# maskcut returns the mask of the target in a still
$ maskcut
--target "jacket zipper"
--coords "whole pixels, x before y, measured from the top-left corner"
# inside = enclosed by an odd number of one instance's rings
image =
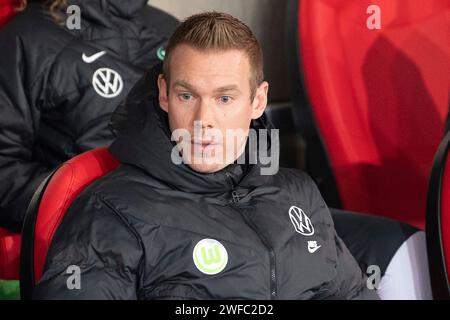
[[[232,207],[238,212],[245,222],[256,234],[260,239],[268,251],[270,259],[270,274],[271,278],[270,283],[270,299],[277,299],[276,273],[276,269],[275,254],[273,249],[264,236],[259,233],[256,227],[253,222],[248,219],[238,208],[236,204],[239,203],[240,199],[239,195],[235,189],[231,178],[227,172],[226,175],[227,177],[232,189],[231,193],[232,199]]]

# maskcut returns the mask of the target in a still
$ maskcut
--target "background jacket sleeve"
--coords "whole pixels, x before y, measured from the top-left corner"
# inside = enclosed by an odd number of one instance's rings
[[[43,179],[52,171],[48,168],[33,160],[33,147],[40,120],[40,112],[37,104],[39,100],[41,90],[39,80],[32,83],[34,79],[28,79],[26,62],[27,58],[24,53],[23,44],[20,38],[9,33],[2,29],[0,35],[1,58],[0,63],[0,199],[0,226],[4,227],[13,231],[21,230],[26,209],[36,188]],[[46,68],[43,64],[42,69]]]
[[[43,275],[33,293],[33,299],[64,299],[103,300],[118,299],[123,300],[136,299],[139,286],[140,264],[142,256],[141,243],[134,231],[122,217],[104,201],[95,195],[86,195],[76,200],[63,219],[56,233],[47,257]]]

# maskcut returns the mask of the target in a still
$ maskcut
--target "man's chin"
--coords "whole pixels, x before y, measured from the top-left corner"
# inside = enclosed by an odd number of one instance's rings
[[[188,164],[189,167],[193,170],[199,173],[212,173],[217,172],[221,170],[227,166],[226,164],[218,164],[216,163],[212,164],[202,163],[198,164],[194,163],[192,164]]]

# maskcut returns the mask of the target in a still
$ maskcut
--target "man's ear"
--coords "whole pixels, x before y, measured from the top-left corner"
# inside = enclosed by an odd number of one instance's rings
[[[160,74],[158,77],[159,100],[160,108],[166,112],[168,112],[168,101],[167,92],[168,92],[167,88],[167,84],[163,74]]]
[[[267,81],[263,81],[258,87],[256,91],[255,96],[252,103],[252,118],[253,120],[257,119],[262,116],[266,108],[268,99],[268,91],[269,85]]]

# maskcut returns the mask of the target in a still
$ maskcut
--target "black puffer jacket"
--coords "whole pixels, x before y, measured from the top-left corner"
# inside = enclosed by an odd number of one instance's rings
[[[59,164],[77,154],[92,148],[109,144],[113,137],[108,127],[110,116],[144,72],[160,60],[158,56],[170,35],[170,31],[177,24],[175,19],[146,5],[147,0],[70,0],[69,5],[78,5],[81,13],[81,29],[68,30],[65,24],[65,13],[60,16],[63,25],[58,25],[41,2],[30,2],[26,10],[20,13],[0,31],[0,226],[13,230],[20,230],[27,206],[35,189],[47,174]],[[158,23],[152,21],[151,17],[157,17]]]
[[[56,233],[47,257],[44,274],[34,293],[34,298],[45,299],[340,299],[377,298],[377,294],[367,289],[365,276],[335,231],[330,213],[311,177],[299,171],[281,168],[276,175],[260,175],[260,165],[245,165],[233,164],[218,172],[209,174],[197,173],[185,165],[175,165],[171,160],[172,145],[166,114],[159,107],[157,100],[156,71],[137,85],[128,98],[129,117],[124,128],[109,150],[123,163],[118,169],[95,182],[82,193],[68,211]],[[253,126],[264,126],[264,121],[258,121]]]

